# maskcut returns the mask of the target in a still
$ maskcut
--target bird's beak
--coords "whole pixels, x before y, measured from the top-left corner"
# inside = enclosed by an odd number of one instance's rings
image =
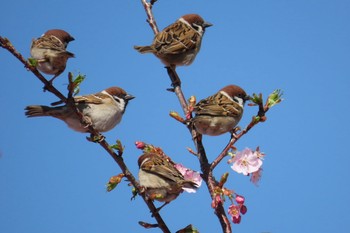
[[[252,99],[252,97],[248,95],[246,95],[244,99],[244,101],[248,101]]]
[[[128,94],[123,98],[128,101],[131,100],[135,98],[136,97]]]
[[[204,27],[202,28],[205,28],[213,26],[214,25],[208,22],[204,22],[202,26]]]

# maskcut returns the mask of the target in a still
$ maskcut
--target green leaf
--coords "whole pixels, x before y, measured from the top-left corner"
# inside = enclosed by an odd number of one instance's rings
[[[199,231],[191,224],[189,225],[183,229],[180,230],[175,233],[199,233]]]
[[[120,175],[112,176],[106,186],[107,192],[109,192],[116,188],[118,184],[123,180],[121,179],[125,176],[124,175],[123,173],[118,174]]]
[[[279,103],[284,99],[281,98],[283,94],[282,90],[278,89],[276,90],[272,93],[269,96],[267,102],[268,107],[270,108]]]
[[[73,94],[74,96],[78,94],[80,91],[80,84],[85,80],[86,76],[87,75],[78,74],[78,76],[74,79],[73,83],[74,87],[74,94]]]
[[[35,67],[39,64],[38,63],[37,59],[32,58],[28,58],[28,61],[31,66]]]
[[[114,188],[115,190],[115,187],[119,184],[115,183],[107,183],[106,188],[107,192],[111,192]]]
[[[254,93],[253,94],[253,95],[250,99],[252,102],[258,105],[262,103],[263,102],[262,98],[262,94],[261,93],[258,95]]]
[[[116,144],[111,145],[110,148],[115,150],[120,154],[122,154],[124,150],[124,148],[120,140],[118,140],[117,139]]]
[[[137,196],[138,193],[135,187],[133,187],[132,190],[132,195],[131,200],[135,200]]]

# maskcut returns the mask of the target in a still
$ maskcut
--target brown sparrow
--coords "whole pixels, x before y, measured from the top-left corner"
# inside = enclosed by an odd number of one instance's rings
[[[32,41],[30,53],[31,53],[32,58],[36,59],[38,63],[37,68],[39,70],[46,74],[54,75],[54,77],[48,82],[52,83],[54,79],[58,76],[65,70],[67,61],[70,58],[74,57],[73,53],[66,51],[67,46],[69,42],[75,39],[68,33],[62,30],[58,29],[53,29],[47,31],[39,38]]]
[[[133,99],[134,96],[127,94],[122,88],[116,87],[110,87],[98,93],[82,96],[73,97],[77,107],[97,131],[102,132],[108,131],[115,127],[121,120],[129,100]],[[79,132],[86,132],[88,131],[87,127],[81,124],[79,119],[75,112],[70,107],[66,105],[54,107],[35,105],[25,107],[25,115],[28,117],[51,116],[62,120],[72,129]]]
[[[155,35],[152,45],[148,46],[134,46],[135,49],[141,53],[152,53],[156,56],[168,67],[173,67],[177,66],[190,65],[194,60],[201,47],[201,42],[206,28],[212,26],[212,24],[204,21],[202,17],[196,14],[188,14],[183,16],[174,23],[165,28],[164,30]]]
[[[243,113],[243,109],[245,102],[249,97],[243,89],[235,85],[228,85],[220,90],[218,93],[200,101],[194,107],[195,117],[191,121],[193,125],[198,133],[203,134],[214,136],[220,135],[227,132],[231,131],[239,122],[242,117]]]
[[[144,187],[147,197],[152,200],[156,200],[162,202],[168,203],[177,198],[179,194],[183,192],[186,188],[194,190],[200,186],[197,183],[191,180],[186,180],[179,170],[175,168],[175,163],[168,157],[164,155],[156,153],[151,152],[147,152],[142,155],[138,158],[139,172],[139,179],[140,185]]]

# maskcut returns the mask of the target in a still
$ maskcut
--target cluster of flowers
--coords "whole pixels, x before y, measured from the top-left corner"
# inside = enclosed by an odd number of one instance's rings
[[[243,196],[237,195],[236,196],[235,200],[237,204],[233,204],[229,206],[228,213],[231,217],[232,222],[235,224],[239,224],[241,220],[241,214],[243,215],[247,212],[247,208],[244,204],[245,199]]]

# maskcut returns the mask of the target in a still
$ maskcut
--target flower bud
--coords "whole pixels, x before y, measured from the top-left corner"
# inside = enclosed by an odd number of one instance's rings
[[[141,149],[141,150],[145,148],[145,143],[143,142],[137,141],[136,140],[135,145],[137,149]]]
[[[239,224],[241,221],[241,216],[239,215],[238,217],[234,216],[232,218],[232,222],[235,224]]]
[[[240,209],[241,214],[244,214],[242,215],[246,214],[247,210],[247,207],[244,205],[242,205]]]
[[[238,195],[237,194],[235,199],[238,204],[243,205],[245,200],[246,199],[242,196]]]

